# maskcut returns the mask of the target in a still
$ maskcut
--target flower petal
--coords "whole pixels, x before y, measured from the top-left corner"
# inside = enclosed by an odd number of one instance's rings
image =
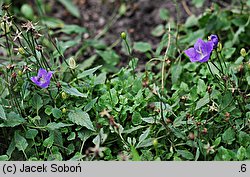
[[[199,37],[194,45],[194,49],[197,50],[202,50],[202,52],[205,44],[205,42],[200,38]]]
[[[34,76],[30,78],[33,83],[37,84],[38,83],[38,79],[37,76]]]
[[[37,76],[41,78],[42,77],[44,77],[44,75],[47,75],[47,71],[45,69],[41,68],[38,70],[38,75]]]
[[[193,62],[198,61],[196,59],[197,53],[194,48],[190,48],[184,51],[184,53],[188,56],[192,63]]]

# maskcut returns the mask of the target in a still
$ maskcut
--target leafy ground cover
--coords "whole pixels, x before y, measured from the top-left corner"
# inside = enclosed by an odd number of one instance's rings
[[[250,56],[249,51],[250,31],[250,1],[242,1],[228,9],[217,3],[213,3],[199,15],[189,14],[188,18],[181,23],[170,16],[168,9],[162,7],[156,15],[161,19],[160,23],[154,26],[150,32],[151,38],[159,43],[153,44],[144,40],[134,41],[130,35],[132,30],[124,29],[114,39],[104,40],[106,32],[115,24],[111,21],[97,35],[93,36],[87,27],[68,23],[46,14],[50,14],[50,7],[46,1],[38,0],[31,6],[27,4],[3,4],[1,12],[0,65],[0,125],[1,129],[0,140],[0,160],[143,160],[147,161],[160,160],[245,160],[250,159],[250,94],[249,90],[250,80]],[[59,0],[61,4],[70,14],[78,19],[82,18],[80,11],[71,1]],[[130,12],[128,8],[131,2],[122,2],[114,16],[115,21]],[[201,6],[205,1],[192,1],[194,5]],[[189,10],[187,4],[184,4],[185,10]]]

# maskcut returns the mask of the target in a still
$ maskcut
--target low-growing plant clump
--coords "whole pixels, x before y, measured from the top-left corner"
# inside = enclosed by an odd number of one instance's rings
[[[59,20],[45,15],[45,2],[37,0],[36,5],[37,18],[30,6],[26,3],[21,7],[24,17],[18,15],[18,11],[10,4],[3,4],[1,12],[0,49],[0,125],[1,129],[0,140],[0,160],[131,160],[135,161],[174,160],[250,160],[250,56],[249,52],[250,30],[250,1],[242,2],[241,6],[235,6],[232,11],[215,4],[200,16],[190,15],[184,24],[178,24],[172,19],[168,17],[167,9],[162,9],[160,15],[164,23],[159,25],[152,31],[152,35],[162,40],[154,49],[149,42],[141,41],[134,42],[129,37],[129,33],[124,30],[113,45],[108,46],[99,38],[83,38],[88,32],[86,28],[76,25],[65,24]],[[121,61],[121,57],[114,47],[118,43],[122,44],[122,50],[126,52],[127,65],[120,68],[116,67]],[[67,8],[74,16],[78,16],[75,6],[66,4]],[[78,50],[70,55],[66,51],[77,46]],[[83,61],[77,59],[85,53],[89,56]],[[126,9],[123,3],[121,8]]]

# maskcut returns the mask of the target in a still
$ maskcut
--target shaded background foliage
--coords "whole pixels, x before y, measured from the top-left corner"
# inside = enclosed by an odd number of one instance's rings
[[[43,36],[36,41],[43,47],[44,56],[37,61],[46,59],[55,73],[55,77],[52,81],[48,90],[41,89],[32,84],[27,76],[36,76],[37,64],[31,64],[26,61],[33,61],[35,53],[27,54],[12,54],[15,66],[6,70],[9,64],[5,38],[1,38],[1,85],[0,89],[1,97],[0,105],[1,149],[1,160],[148,160],[244,160],[250,158],[250,148],[249,121],[250,115],[249,92],[248,88],[250,83],[249,43],[250,37],[248,32],[250,27],[249,11],[250,1],[205,1],[201,0],[185,1],[156,1],[152,4],[147,1],[89,1],[85,0],[71,1],[62,0],[54,1],[38,1],[13,1],[10,10],[16,24],[22,24],[29,20],[37,22],[36,29]],[[223,47],[219,52],[224,59],[228,67],[228,75],[221,77],[230,88],[223,89],[213,77],[205,64],[192,63],[183,55],[183,51],[193,45],[199,37],[205,39],[211,34],[217,34]],[[120,37],[121,31],[126,31],[127,44],[133,53],[128,54],[128,49]],[[20,113],[11,106],[12,94],[20,107]],[[14,82],[10,83],[13,88],[7,89],[8,78],[13,78],[13,73],[17,74]],[[162,60],[166,59],[165,75],[161,76]],[[27,66],[31,68],[32,72],[24,72],[22,67]],[[13,48],[20,48],[17,42],[12,42]],[[218,64],[214,53],[210,60]],[[239,54],[243,46],[246,50],[245,55]],[[218,74],[218,70],[211,65],[213,73]],[[16,31],[12,31],[9,39],[13,39]],[[168,40],[172,41],[171,46],[167,46]],[[163,53],[169,48],[166,58]],[[164,79],[164,88],[159,87]],[[136,66],[136,78],[134,71]]]

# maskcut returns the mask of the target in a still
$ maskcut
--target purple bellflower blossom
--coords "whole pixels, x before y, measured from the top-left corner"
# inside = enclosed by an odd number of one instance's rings
[[[199,38],[194,45],[194,47],[188,49],[183,52],[189,57],[189,58],[191,62],[204,62],[208,61],[213,50],[214,43],[212,41],[208,41],[206,42]]]
[[[38,72],[37,76],[34,76],[30,78],[32,82],[36,84],[38,86],[42,88],[47,88],[49,86],[50,82],[53,72],[51,71],[47,72],[45,69],[41,68],[38,71]]]
[[[211,34],[208,38],[208,40],[213,42],[214,46],[213,44],[213,48],[216,48],[218,44],[219,41],[217,35],[212,34],[212,36]]]

